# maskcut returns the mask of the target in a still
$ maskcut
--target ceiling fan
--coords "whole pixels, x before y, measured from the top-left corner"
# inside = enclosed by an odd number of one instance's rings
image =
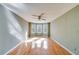
[[[33,15],[31,16],[37,17],[38,20],[47,20],[43,18],[43,15],[46,13],[42,13],[39,15]]]

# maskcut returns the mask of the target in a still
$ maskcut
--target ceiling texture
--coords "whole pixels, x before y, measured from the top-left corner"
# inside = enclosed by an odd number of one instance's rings
[[[7,8],[11,11],[18,15],[28,22],[32,22],[39,23],[44,22],[42,23],[50,22],[54,20],[60,16],[67,12],[79,4],[75,3],[5,3],[7,4],[3,3],[2,4],[3,6]],[[39,14],[44,13],[43,18],[47,20],[39,20],[32,16],[33,15],[41,15]]]

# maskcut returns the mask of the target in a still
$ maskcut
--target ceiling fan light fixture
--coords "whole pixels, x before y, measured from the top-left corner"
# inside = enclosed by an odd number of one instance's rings
[[[43,15],[46,13],[42,13],[39,15],[33,15],[31,16],[37,17],[38,20],[45,20],[47,19],[43,19]]]

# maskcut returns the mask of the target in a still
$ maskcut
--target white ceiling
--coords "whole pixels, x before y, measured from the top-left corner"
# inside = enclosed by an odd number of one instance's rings
[[[54,20],[58,17],[62,15],[67,12],[79,4],[71,3],[10,3],[8,4],[1,4],[4,6],[8,8],[8,9],[12,11],[26,20],[26,21],[30,22],[50,22]],[[42,20],[40,21],[37,19],[36,19],[31,15],[40,15],[41,13],[45,13],[44,16],[45,19],[48,19],[46,21]]]

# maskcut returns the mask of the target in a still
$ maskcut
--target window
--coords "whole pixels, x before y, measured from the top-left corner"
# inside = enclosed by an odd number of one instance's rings
[[[29,29],[31,29],[30,33],[31,31],[31,36],[35,36],[33,35],[38,36],[48,36],[49,29],[48,28],[48,23],[31,23],[31,28]]]

